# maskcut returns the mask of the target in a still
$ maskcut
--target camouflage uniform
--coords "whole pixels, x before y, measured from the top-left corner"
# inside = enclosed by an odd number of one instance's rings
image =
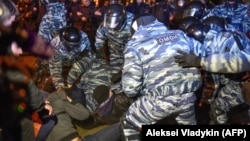
[[[250,17],[249,8],[246,4],[238,3],[238,5],[236,9],[230,8],[227,6],[226,2],[224,3],[216,6],[212,9],[208,15],[203,18],[204,20],[207,17],[214,15],[226,18],[227,19],[229,19],[229,28],[234,31],[234,30],[238,30],[240,31],[248,34],[250,31]]]
[[[201,85],[201,76],[199,70],[196,68],[185,68],[180,67],[175,63],[173,57],[177,54],[175,50],[182,50],[186,52],[193,52],[197,55],[201,53],[200,50],[201,44],[193,39],[188,37],[181,30],[168,30],[163,23],[161,23],[156,20],[152,24],[144,26],[140,26],[138,31],[133,35],[131,40],[127,44],[124,52],[125,54],[125,60],[123,69],[122,82],[123,90],[128,97],[140,96],[129,108],[125,115],[124,119],[122,122],[123,129],[122,134],[132,140],[139,133],[137,129],[142,127],[142,125],[153,124],[162,119],[173,114],[178,114],[176,118],[177,123],[183,125],[195,125],[196,121],[194,108],[194,104],[196,97],[194,93]]]
[[[63,87],[65,87],[65,83],[64,78],[62,75],[62,70],[63,66],[67,67],[71,67],[72,64],[80,60],[84,54],[85,51],[88,56],[90,53],[91,48],[90,47],[90,43],[86,33],[82,32],[81,31],[82,37],[82,39],[79,47],[77,47],[70,51],[68,51],[61,41],[59,35],[54,38],[53,39],[51,42],[55,49],[55,55],[51,58],[49,59],[49,63],[50,73],[54,84],[56,88]]]
[[[97,52],[101,53],[102,55],[102,51],[105,45],[106,39],[108,43],[108,48],[110,55],[110,64],[114,69],[117,73],[117,70],[120,70],[123,64],[124,60],[124,55],[123,50],[124,52],[125,45],[129,40],[131,36],[131,24],[134,17],[135,16],[131,13],[127,12],[127,19],[125,23],[121,29],[119,30],[115,30],[109,29],[103,26],[103,24],[101,24],[98,28],[96,32],[95,45]]]
[[[46,3],[46,12],[44,16],[42,18],[39,28],[38,35],[42,37],[47,41],[50,42],[54,36],[52,35],[60,29],[66,26],[67,22],[66,21],[66,11],[65,7],[64,2],[57,2],[49,3],[43,2]],[[47,0],[43,0],[45,1]]]
[[[231,108],[243,103],[243,99],[240,85],[241,79],[241,75],[237,73],[228,75],[229,74],[213,73],[206,72],[206,76],[207,76],[211,75],[214,83],[215,85],[215,89],[212,95],[208,100],[210,101],[208,101],[211,105],[210,116],[211,124],[225,124],[227,121],[227,114],[226,114],[230,109]],[[238,34],[231,32],[222,32],[211,29],[207,34],[203,44],[207,54],[205,55],[217,54],[221,54],[227,52],[233,52],[235,53],[240,51],[241,49],[236,42],[234,38],[233,34],[239,38],[241,42],[245,49],[249,49],[249,39],[242,33],[243,34],[238,33]],[[206,93],[203,93],[203,97],[204,95]]]
[[[111,76],[111,68],[106,64],[105,60],[99,59],[95,59],[87,57],[83,57],[82,59],[75,63],[73,65],[70,70],[67,78],[67,82],[69,85],[73,85],[79,77],[80,75],[81,77],[79,82],[77,85],[78,88],[83,89],[85,95],[86,101],[86,106],[90,112],[94,112],[96,109],[98,105],[97,101],[94,99],[93,94],[94,89],[98,86],[101,85],[111,86],[110,80]]]

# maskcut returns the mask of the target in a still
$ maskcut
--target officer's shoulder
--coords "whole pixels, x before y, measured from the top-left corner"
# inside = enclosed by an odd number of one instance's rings
[[[221,32],[221,35],[226,38],[228,38],[234,34],[230,32]]]

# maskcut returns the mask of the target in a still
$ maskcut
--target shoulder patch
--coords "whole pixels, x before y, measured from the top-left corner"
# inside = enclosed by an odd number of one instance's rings
[[[175,34],[170,34],[157,38],[156,39],[158,43],[159,44],[163,44],[163,43],[175,41],[179,39],[179,37]]]

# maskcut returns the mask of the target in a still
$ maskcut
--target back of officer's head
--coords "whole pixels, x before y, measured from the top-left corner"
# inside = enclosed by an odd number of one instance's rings
[[[206,28],[215,30],[219,32],[221,31],[225,31],[226,29],[227,23],[225,18],[217,16],[210,16],[203,20],[203,22],[202,22],[205,27]]]
[[[201,42],[202,44],[204,40],[207,32],[207,30],[205,30],[204,25],[201,23],[193,23],[195,24],[191,24],[187,29],[186,32],[187,36],[191,37]]]
[[[104,15],[104,27],[107,27],[109,29],[118,30],[122,29],[122,26],[123,28],[127,18],[126,9],[122,4],[114,3],[116,4],[110,4],[107,8],[106,13]]]
[[[151,14],[145,13],[141,14],[140,14],[135,17],[132,23],[132,28],[134,32],[137,31],[140,26],[145,26],[154,22],[157,18]]]
[[[240,0],[227,0],[225,1],[226,3],[227,8],[234,10],[238,8],[238,4],[240,3]]]
[[[186,17],[182,19],[181,20],[178,26],[180,30],[184,31],[185,33],[186,31],[190,25],[198,23],[200,23],[200,22],[197,18],[190,16],[188,17]]]
[[[210,16],[203,20],[203,22],[197,24],[192,24],[188,27],[186,31],[187,35],[192,37],[201,42],[203,42],[209,30],[217,31],[218,32],[225,31],[226,29],[226,20],[224,18],[217,16]]]
[[[66,27],[60,31],[60,38],[63,44],[69,51],[75,48],[75,47],[79,47],[81,42],[82,37],[81,34],[80,30],[75,27],[71,26],[67,27]]]
[[[196,17],[198,19],[202,19],[204,15],[205,7],[205,6],[202,2],[198,1],[192,1],[188,3],[187,4],[184,9],[183,18],[190,16]]]
[[[157,4],[152,7],[152,15],[156,17],[158,21],[162,22],[163,23],[167,26],[169,26],[170,18],[170,16],[173,11],[173,10],[169,4],[165,3],[159,3],[161,4]]]

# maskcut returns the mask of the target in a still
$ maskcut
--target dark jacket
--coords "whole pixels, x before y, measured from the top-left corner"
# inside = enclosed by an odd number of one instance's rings
[[[59,92],[53,92],[48,98],[52,107],[53,107],[53,111],[57,118],[57,123],[52,130],[49,135],[46,141],[57,141],[70,140],[75,138],[79,136],[77,130],[72,122],[72,119],[81,120],[87,119],[89,117],[89,113],[87,110],[82,104],[74,102],[74,100],[71,102],[68,101],[66,97],[66,93],[63,91]]]

